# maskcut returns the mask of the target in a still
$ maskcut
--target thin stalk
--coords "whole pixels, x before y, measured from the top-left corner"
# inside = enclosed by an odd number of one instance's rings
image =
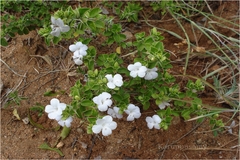
[[[191,46],[190,48],[191,44],[190,46],[190,40],[186,31],[179,20],[178,20],[172,12],[168,9],[168,11],[177,22],[178,24],[181,28],[185,35],[187,42],[188,46],[187,51],[186,61],[185,64],[184,71],[183,75],[186,75],[187,67],[188,67],[188,63],[191,51]]]

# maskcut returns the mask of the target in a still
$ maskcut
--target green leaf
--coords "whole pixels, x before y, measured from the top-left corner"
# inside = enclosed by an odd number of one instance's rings
[[[105,26],[105,25],[104,21],[100,20],[96,20],[95,23],[96,27],[99,28],[104,28]]]
[[[64,156],[64,154],[57,148],[51,148],[46,142],[42,144],[38,147],[38,148],[46,150],[49,150],[57,152],[60,156]]]
[[[171,108],[169,107],[167,107],[166,111],[166,115],[171,115]]]
[[[93,70],[94,68],[94,62],[95,61],[92,60],[88,61],[87,66],[89,70]]]
[[[54,35],[53,39],[53,43],[56,44],[60,41],[60,38],[59,37],[55,37]]]
[[[92,110],[88,110],[84,112],[84,116],[88,117],[92,115]]]
[[[28,117],[30,124],[37,128],[41,129],[45,129],[44,128],[41,124],[39,124],[33,121],[32,117],[30,116],[30,112],[28,109]]]
[[[7,46],[8,44],[8,43],[5,38],[1,38],[1,45],[3,46]]]
[[[54,91],[51,90],[46,92],[45,91],[44,96],[56,96],[58,93]]]
[[[143,109],[146,110],[149,108],[150,104],[150,102],[148,101],[143,104]]]
[[[89,100],[86,99],[86,100],[81,101],[80,105],[81,103],[81,105],[86,107],[93,106],[94,105],[93,101]]]
[[[62,140],[66,138],[69,134],[71,129],[70,130],[70,126],[69,128],[65,126],[64,126],[62,131],[60,135],[60,136],[62,139]]]
[[[120,102],[122,99],[122,97],[118,94],[113,94],[112,97],[115,101]]]
[[[97,8],[94,8],[90,10],[89,14],[91,18],[94,17],[95,17],[101,13],[101,9]]]
[[[89,9],[90,8],[79,8],[78,11],[81,18]]]
[[[123,34],[114,34],[113,37],[115,41],[119,43],[120,42],[124,41],[126,38],[127,37]]]

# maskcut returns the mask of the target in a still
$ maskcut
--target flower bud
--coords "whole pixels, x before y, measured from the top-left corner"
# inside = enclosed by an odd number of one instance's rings
[[[80,100],[80,97],[78,96],[73,97],[77,100]]]
[[[107,78],[103,78],[102,81],[103,83],[107,83],[108,82]]]
[[[114,64],[114,68],[119,68],[119,66],[118,62],[115,62]]]
[[[95,76],[99,75],[98,74],[98,69],[95,69],[94,72]]]

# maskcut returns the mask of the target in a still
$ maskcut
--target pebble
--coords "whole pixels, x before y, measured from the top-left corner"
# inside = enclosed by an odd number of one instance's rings
[[[84,132],[82,128],[77,128],[77,132],[81,134]]]
[[[30,118],[26,117],[22,119],[23,123],[27,125],[29,123],[29,119]]]
[[[202,143],[202,140],[200,139],[199,139],[195,142],[199,145],[203,144]]]
[[[96,157],[95,156],[94,160],[101,160],[101,156],[100,155]]]
[[[79,143],[81,143],[81,147],[85,149],[86,149],[88,145],[86,143],[82,142]]]
[[[130,39],[134,36],[133,35],[131,32],[127,31],[123,32],[123,33],[126,37],[126,39]]]
[[[58,143],[56,147],[59,148],[63,147],[64,145],[64,143],[62,141]]]

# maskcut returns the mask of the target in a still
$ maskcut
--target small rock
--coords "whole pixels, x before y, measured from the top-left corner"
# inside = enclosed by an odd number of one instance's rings
[[[88,145],[86,143],[82,142],[79,143],[81,143],[81,147],[85,149],[86,149]]]
[[[109,14],[108,10],[104,7],[101,6],[100,8],[101,8],[103,14],[108,15]]]
[[[76,147],[74,147],[73,151],[77,151],[80,150]]]
[[[56,147],[59,148],[63,147],[64,145],[64,143],[62,141],[58,143]]]
[[[122,139],[120,139],[116,141],[118,142],[116,143],[121,143],[122,141]]]
[[[29,123],[29,119],[30,118],[26,117],[22,119],[23,123],[27,125]]]
[[[130,39],[134,36],[133,35],[131,32],[127,31],[123,32],[123,33],[126,37],[126,39]]]
[[[95,156],[94,160],[101,160],[101,156],[100,155],[96,157]]]
[[[200,139],[199,139],[195,142],[199,145],[203,144],[202,143],[202,140]]]
[[[81,134],[84,132],[82,128],[77,128],[77,132]]]
[[[177,116],[173,118],[172,123],[174,125],[176,125],[180,123],[181,121],[180,117],[178,116]]]

